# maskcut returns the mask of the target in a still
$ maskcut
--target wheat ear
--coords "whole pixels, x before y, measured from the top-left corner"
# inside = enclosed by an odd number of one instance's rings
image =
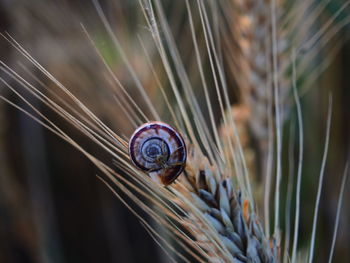
[[[240,190],[236,188],[230,174],[225,175],[220,173],[218,169],[210,165],[207,159],[195,147],[190,147],[188,151],[189,157],[184,176],[180,178],[179,183],[175,183],[174,188],[192,204],[196,206],[196,210],[190,208],[184,209],[189,212],[185,224],[203,249],[210,251],[213,249],[213,240],[210,240],[203,235],[203,231],[210,233],[214,230],[215,238],[219,240],[230,253],[234,262],[278,262],[278,253],[276,241],[267,239],[264,234],[261,224],[257,216],[249,207],[249,201],[243,198]],[[210,262],[215,262],[215,254],[211,252],[209,255]],[[198,214],[193,212],[198,209],[200,212],[200,218],[198,218]]]

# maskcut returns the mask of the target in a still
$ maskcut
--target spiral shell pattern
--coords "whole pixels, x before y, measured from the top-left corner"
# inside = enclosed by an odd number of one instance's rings
[[[157,176],[161,183],[165,185],[169,185],[180,175],[184,168],[186,161],[186,147],[182,136],[172,127],[166,123],[158,122],[148,122],[137,128],[131,137],[129,143],[129,154],[133,164],[141,170]]]

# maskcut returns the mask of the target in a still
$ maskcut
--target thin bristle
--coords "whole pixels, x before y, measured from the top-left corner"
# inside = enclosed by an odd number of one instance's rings
[[[327,117],[326,136],[323,155],[320,172],[316,199],[315,204],[315,208],[312,227],[311,241],[310,246],[309,258],[308,262],[310,263],[313,261],[314,251],[315,242],[318,217],[318,213],[320,205],[320,200],[323,187],[323,183],[325,168],[327,157],[329,145],[330,136],[330,132],[332,116],[332,97],[330,94],[329,99],[329,104]]]
[[[343,198],[345,186],[347,182],[348,176],[348,170],[349,164],[347,161],[342,178],[341,186],[338,200],[337,204],[337,208],[335,221],[333,233],[332,243],[331,247],[330,252],[328,263],[331,263],[333,260],[334,251],[335,247],[336,239],[338,231],[339,225],[340,215],[342,207]]]
[[[300,212],[301,200],[300,202],[301,188],[302,179],[303,157],[303,121],[300,100],[298,95],[296,79],[297,72],[296,71],[296,55],[294,49],[292,54],[293,58],[293,73],[292,71],[293,79],[293,92],[295,100],[297,112],[298,128],[299,146],[298,169],[297,173],[296,194],[296,203],[295,205],[296,209],[295,213],[294,232],[293,242],[292,255],[291,262],[295,262],[299,231]]]

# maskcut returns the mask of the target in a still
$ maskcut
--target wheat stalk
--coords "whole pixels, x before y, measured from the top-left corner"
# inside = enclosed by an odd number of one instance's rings
[[[273,179],[272,175],[273,164],[275,160],[277,172],[275,195],[275,222],[274,233],[278,229],[279,215],[279,186],[281,179],[281,145],[283,125],[285,121],[289,119],[290,109],[299,97],[291,88],[298,85],[302,92],[310,86],[310,82],[303,87],[300,78],[312,79],[320,73],[320,69],[327,65],[328,61],[322,62],[318,68],[314,66],[316,54],[329,49],[333,42],[333,37],[339,33],[339,29],[343,27],[343,23],[332,23],[350,3],[345,2],[334,15],[324,26],[317,23],[329,2],[324,0],[319,3],[312,1],[297,2],[291,5],[286,1],[236,1],[232,4],[226,1],[222,2],[222,8],[230,27],[225,28],[224,44],[232,74],[236,76],[238,86],[241,96],[241,100],[235,108],[248,113],[241,125],[249,132],[252,143],[247,143],[243,145],[246,152],[251,152],[253,147],[256,153],[253,158],[257,163],[258,169],[250,169],[258,179],[262,178],[265,190],[264,197],[265,231],[270,234],[270,203]],[[302,127],[302,121],[299,121],[299,133],[301,140],[299,148],[301,164],[298,169],[298,194],[300,191],[301,175],[303,154]],[[295,76],[290,73],[293,63],[297,64],[298,72]],[[302,120],[300,105],[298,105],[298,119]],[[319,32],[312,34],[314,28],[318,28]],[[276,137],[276,148],[272,145]],[[276,160],[272,159],[276,150]],[[328,59],[332,59],[330,51]],[[293,74],[297,71],[292,68]],[[346,18],[344,23],[349,23]],[[304,50],[309,50],[303,55]],[[335,49],[339,48],[335,44]]]

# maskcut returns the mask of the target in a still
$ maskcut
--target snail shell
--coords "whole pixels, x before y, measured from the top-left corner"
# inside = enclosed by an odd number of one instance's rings
[[[186,161],[187,154],[186,153],[186,147],[182,137],[174,128],[167,124],[160,122],[148,122],[137,128],[131,137],[129,143],[129,154],[133,164],[141,170],[149,173],[153,179],[156,179],[165,185],[169,185],[180,175],[184,168]]]

